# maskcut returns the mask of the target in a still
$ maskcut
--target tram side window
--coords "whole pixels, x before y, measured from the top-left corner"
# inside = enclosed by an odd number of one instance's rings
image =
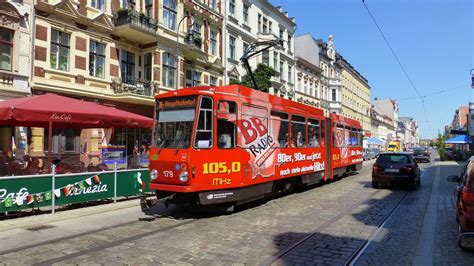
[[[333,147],[343,147],[344,145],[345,137],[344,126],[339,124],[335,124],[337,125],[333,126]]]
[[[320,131],[319,120],[312,119],[308,119],[308,125],[309,143],[309,147],[320,147]]]
[[[289,130],[289,118],[288,114],[276,111],[271,111],[271,119],[272,135],[275,136],[275,133],[278,132],[278,147],[285,148],[290,147],[290,143],[291,143],[290,139]]]
[[[323,120],[321,120],[321,124],[320,145],[321,147],[325,147],[325,121]]]
[[[363,144],[363,134],[361,129],[359,129],[358,136],[358,146],[362,146]]]
[[[293,115],[292,118],[292,138],[294,146],[295,147],[306,147],[306,122],[304,117]]]
[[[213,120],[213,100],[209,97],[202,97],[200,107],[198,121],[194,146],[197,148],[211,148],[213,143],[212,144]]]
[[[217,111],[218,115],[217,120],[217,129],[218,147],[223,149],[236,148],[236,132],[237,126],[236,128],[237,118],[237,103],[230,101],[220,101],[218,105],[218,109]]]

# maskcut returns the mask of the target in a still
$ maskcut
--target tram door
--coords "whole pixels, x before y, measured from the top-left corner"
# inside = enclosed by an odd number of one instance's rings
[[[242,169],[240,152],[237,151],[237,120],[238,107],[236,102],[227,100],[220,100],[217,104],[217,121],[216,125],[217,139],[217,152],[215,155],[215,161],[219,163],[219,171],[224,171],[225,173],[219,178],[212,180],[213,185],[230,185],[241,184],[241,169]]]
[[[324,127],[322,127],[325,134],[326,151],[326,155],[325,172],[326,180],[331,179],[332,175],[331,154],[331,148],[333,144],[331,133],[332,135],[331,124],[331,119],[327,117],[325,123]]]

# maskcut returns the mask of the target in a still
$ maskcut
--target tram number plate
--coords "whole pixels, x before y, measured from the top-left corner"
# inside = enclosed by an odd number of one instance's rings
[[[385,172],[394,173],[398,173],[399,171],[399,169],[385,169]]]

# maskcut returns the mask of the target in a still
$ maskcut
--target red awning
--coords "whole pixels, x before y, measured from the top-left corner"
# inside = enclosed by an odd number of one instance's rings
[[[101,105],[96,103],[74,99],[53,94],[40,95],[3,101],[0,102],[0,126],[48,127],[49,123],[52,122],[54,128],[64,128],[68,127],[83,128],[151,128],[153,124],[153,119],[114,108]]]

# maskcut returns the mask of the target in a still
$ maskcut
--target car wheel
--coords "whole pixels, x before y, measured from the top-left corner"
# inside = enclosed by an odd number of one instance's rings
[[[372,181],[372,186],[374,189],[378,189],[380,185],[378,182],[374,181]]]

